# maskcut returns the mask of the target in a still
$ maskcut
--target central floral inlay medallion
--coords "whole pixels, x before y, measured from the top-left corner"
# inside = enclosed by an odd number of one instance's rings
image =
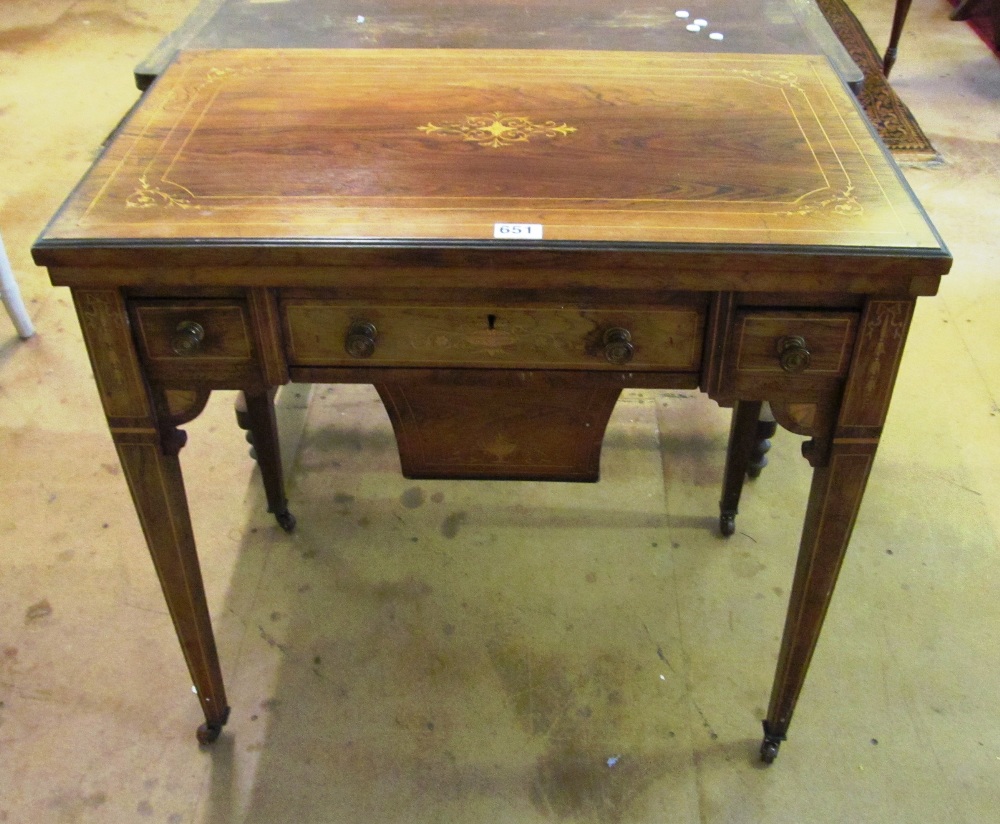
[[[543,123],[535,123],[526,117],[505,115],[499,112],[495,112],[488,115],[466,117],[463,122],[437,124],[431,123],[417,128],[426,134],[444,137],[454,137],[486,147],[499,148],[517,143],[527,142],[536,137],[552,138],[569,135],[578,129],[564,123],[560,124],[550,120]]]

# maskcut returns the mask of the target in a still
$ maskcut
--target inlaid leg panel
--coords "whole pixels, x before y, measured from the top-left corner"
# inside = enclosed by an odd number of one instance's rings
[[[207,722],[198,731],[199,742],[208,743],[217,738],[229,714],[217,650],[214,639],[193,535],[178,456],[165,453],[156,433],[114,433],[117,451],[176,632]]]
[[[145,381],[130,330],[124,299],[117,290],[74,290],[73,296],[107,420],[176,632],[206,719],[197,732],[200,743],[215,741],[228,717],[229,710],[200,571],[178,455],[186,436],[175,428],[176,421],[191,419],[203,406],[207,393],[160,393],[155,400]]]
[[[769,763],[776,756],[779,744],[786,736],[794,708],[813,654],[859,509],[875,452],[873,444],[834,445],[828,465],[815,469],[779,659],[767,717],[764,723],[765,737],[761,751],[762,759]]]

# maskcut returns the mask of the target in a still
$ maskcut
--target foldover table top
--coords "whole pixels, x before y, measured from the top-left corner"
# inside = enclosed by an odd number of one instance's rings
[[[914,277],[946,271],[944,246],[826,58],[820,56],[559,51],[383,50],[215,50],[184,52],[152,89],[35,246],[39,263],[59,264],[61,249],[74,248],[72,266],[157,260],[157,251],[183,244],[209,255],[212,248],[297,249],[298,262],[336,263],[339,250],[406,246],[510,249],[514,243],[548,250],[649,248],[779,254],[822,248],[827,256],[880,256],[880,271]],[[500,234],[500,224],[532,227],[511,235]]]

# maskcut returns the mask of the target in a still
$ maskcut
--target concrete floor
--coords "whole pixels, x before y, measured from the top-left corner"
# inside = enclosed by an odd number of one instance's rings
[[[950,23],[944,0],[914,4],[892,80],[945,158],[941,166],[906,170],[909,179],[955,254],[956,266],[937,297],[921,300],[885,435],[837,592],[788,740],[774,766],[763,769],[754,758],[775,661],[809,474],[796,436],[779,432],[765,476],[747,489],[736,536],[725,542],[714,531],[728,413],[692,392],[629,392],[615,412],[603,452],[603,480],[594,486],[409,482],[401,478],[388,419],[369,388],[300,387],[279,396],[297,532],[286,537],[266,514],[259,479],[232,418],[232,394],[219,392],[194,424],[183,456],[195,528],[234,713],[221,740],[200,750],[192,735],[201,718],[102,417],[67,290],[52,288],[28,257],[31,242],[135,96],[130,68],[195,5],[195,0],[3,0],[0,17],[0,225],[38,335],[20,343],[4,314],[0,327],[0,822],[601,822],[994,822],[1000,808],[1000,576],[1000,406],[1000,240],[1000,64],[964,24]],[[877,43],[886,40],[891,3],[852,1]]]

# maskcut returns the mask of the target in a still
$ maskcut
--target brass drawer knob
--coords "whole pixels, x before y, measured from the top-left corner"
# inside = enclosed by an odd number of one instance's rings
[[[803,337],[799,336],[784,336],[777,341],[777,349],[781,366],[783,370],[789,373],[800,373],[809,367],[811,360],[811,354]]]
[[[372,356],[375,351],[377,332],[376,327],[372,324],[367,322],[353,323],[348,330],[345,341],[345,349],[350,356],[356,358],[367,358]]]
[[[607,361],[614,364],[623,364],[628,362],[632,359],[634,352],[634,347],[631,341],[631,334],[627,329],[616,327],[605,331],[603,338],[604,354]]]
[[[186,320],[178,324],[171,342],[172,349],[178,356],[189,356],[197,353],[201,347],[205,335],[205,331],[201,324],[194,321]]]

